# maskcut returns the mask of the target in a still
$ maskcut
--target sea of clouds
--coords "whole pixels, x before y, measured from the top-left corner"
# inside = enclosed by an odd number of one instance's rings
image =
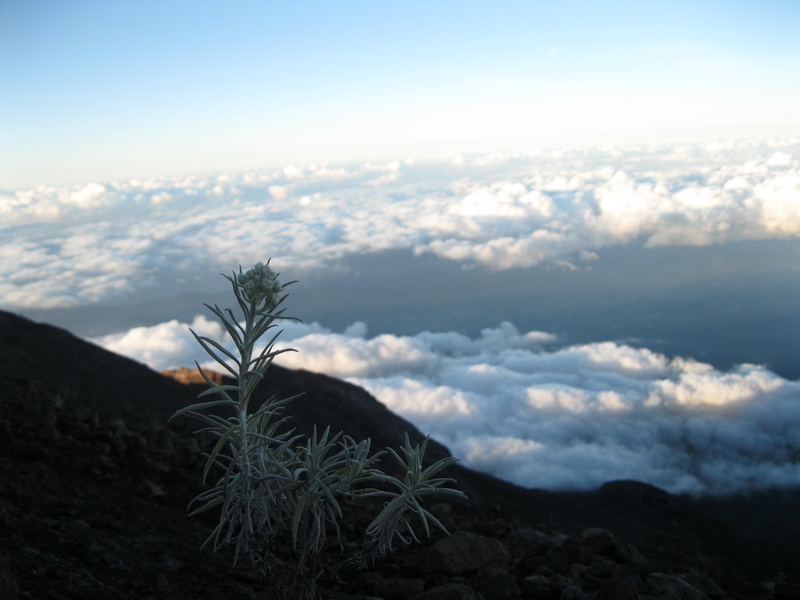
[[[5,310],[85,306],[137,296],[156,298],[239,264],[248,265],[274,255],[283,273],[313,272],[344,257],[397,249],[438,256],[472,268],[503,269],[549,263],[564,269],[586,269],[604,248],[626,245],[702,245],[800,237],[800,138],[777,137],[754,141],[663,144],[441,158],[348,166],[306,165],[274,171],[100,183],[64,188],[42,188],[0,193],[0,297]],[[675,492],[717,493],[800,484],[800,385],[753,364],[723,372],[691,359],[669,359],[653,351],[616,342],[568,345],[546,332],[520,332],[512,323],[500,323],[472,338],[453,331],[369,336],[367,324],[356,322],[340,333],[319,324],[286,323],[282,340],[300,352],[282,355],[281,364],[341,377],[362,386],[395,411],[448,446],[467,465],[524,485],[554,489],[585,489],[613,479],[636,478]],[[159,369],[208,361],[187,329],[222,340],[224,333],[218,324],[199,314],[190,324],[174,320],[96,338],[99,344]]]
[[[800,486],[800,382],[784,379],[762,367],[747,364],[723,373],[704,363],[678,358],[670,360],[649,350],[610,342],[563,346],[553,334],[519,331],[507,321],[473,339],[455,332],[368,336],[366,324],[356,323],[340,334],[318,325],[286,322],[278,348],[292,347],[299,352],[282,354],[277,363],[292,368],[300,368],[336,376],[362,386],[390,408],[445,445],[468,466],[526,486],[553,489],[587,489],[618,478],[638,479],[674,492],[719,494],[777,486]],[[173,321],[95,340],[110,350],[133,357],[156,368],[198,362],[211,369],[223,370],[204,354],[184,323]],[[218,322],[199,316],[189,326],[200,335],[224,341],[229,350],[235,350]]]
[[[323,267],[341,257],[401,248],[491,269],[531,266],[546,262],[576,269],[604,248],[636,242],[646,246],[719,244],[727,242],[797,237],[800,233],[800,138],[786,137],[752,141],[649,145],[472,156],[454,155],[436,159],[349,166],[309,165],[272,171],[99,183],[63,188],[45,187],[0,193],[0,297],[5,307],[50,308],[78,306],[155,290],[166,278],[181,283],[275,256],[286,273]]]

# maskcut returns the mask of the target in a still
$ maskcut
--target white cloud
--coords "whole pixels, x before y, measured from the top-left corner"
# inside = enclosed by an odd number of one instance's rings
[[[766,166],[788,166],[792,164],[793,160],[793,156],[784,152],[774,152],[766,162]]]
[[[495,270],[549,263],[569,269],[590,268],[605,248],[634,243],[651,247],[800,237],[800,139],[787,138],[491,154],[348,166],[304,165],[275,171],[108,182],[62,188],[44,187],[0,194],[0,300],[5,309],[61,308],[167,298],[189,282],[271,257],[283,272],[332,266],[338,259],[384,250],[407,250]],[[435,436],[472,465],[526,485],[546,487],[588,487],[616,477],[636,477],[675,491],[723,491],[778,482],[798,483],[800,385],[748,364],[724,373],[696,361],[666,358],[652,351],[609,342],[563,347],[549,334],[519,331],[508,322],[470,338],[456,332],[368,336],[366,325],[358,322],[337,335],[317,323],[307,325],[286,321],[283,339],[302,352],[281,357],[284,363],[351,379]],[[104,346],[160,368],[207,360],[182,322],[171,321],[99,339]],[[197,316],[191,326],[216,338],[221,332],[214,323]]]
[[[291,192],[291,187],[284,185],[272,185],[268,187],[269,194],[277,200],[283,200],[288,197]]]
[[[280,355],[277,363],[341,377],[367,389],[389,408],[448,446],[465,464],[525,486],[555,489],[593,487],[611,479],[630,478],[642,480],[675,492],[725,493],[778,485],[800,485],[800,382],[790,382],[759,366],[743,365],[726,373],[690,359],[671,359],[649,350],[609,342],[558,347],[556,337],[540,332],[521,333],[510,322],[484,331],[474,339],[454,332],[367,336],[365,323],[355,323],[340,335],[317,324],[306,325],[287,321],[281,348],[291,346],[299,352]],[[198,361],[215,368],[188,333],[188,326],[174,321],[96,340],[104,346],[160,368]],[[191,326],[200,333],[220,338],[219,325],[197,316]]]
[[[125,181],[63,188],[46,187],[0,194],[0,218],[3,224],[0,246],[0,274],[4,303],[10,308],[79,305],[147,289],[168,270],[188,278],[199,266],[217,271],[275,256],[286,269],[321,267],[346,256],[392,249],[411,249],[418,254],[431,253],[447,259],[499,269],[550,263],[573,269],[582,258],[595,256],[604,248],[640,241],[647,246],[716,244],[734,241],[795,237],[800,236],[800,161],[796,160],[800,142],[790,137],[762,141],[623,146],[585,150],[539,151],[333,167],[326,165],[289,166],[277,171]],[[42,282],[14,277],[20,266],[12,259],[22,245],[30,250],[22,261],[47,279]],[[116,285],[81,285],[80,280],[117,281]],[[57,265],[62,275],[58,278],[46,276]]]
[[[208,356],[201,356],[198,352],[198,343],[191,334],[190,329],[202,336],[206,336],[216,340],[230,341],[219,322],[210,320],[203,316],[198,315],[190,325],[174,320],[151,327],[136,327],[123,333],[104,336],[93,341],[111,351],[123,355],[128,356],[159,370],[173,367],[193,365],[195,360],[202,359],[206,363]],[[218,364],[216,370],[222,370]]]
[[[97,183],[92,183],[74,192],[69,195],[69,200],[81,209],[88,209],[107,205],[110,200],[108,197],[106,188],[102,185]]]

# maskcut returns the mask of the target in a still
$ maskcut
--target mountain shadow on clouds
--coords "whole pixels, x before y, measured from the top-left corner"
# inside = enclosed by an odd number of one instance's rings
[[[183,598],[196,589],[228,591],[210,575],[228,572],[227,555],[201,559],[199,546],[210,531],[210,520],[185,517],[187,501],[201,491],[200,472],[203,461],[190,418],[166,424],[174,411],[191,403],[205,387],[184,371],[168,376],[75,337],[67,331],[0,311],[0,468],[0,595],[13,589],[41,591],[63,579],[65,587],[97,584],[109,594],[95,597],[142,597],[145,589],[114,596],[103,580],[134,581],[138,568],[165,572],[147,585],[184,589]],[[703,572],[733,598],[766,597],[760,582],[777,580],[800,583],[800,548],[795,537],[800,494],[789,490],[756,498],[710,503],[675,496],[652,486],[632,481],[611,482],[590,493],[563,493],[526,489],[455,464],[447,473],[470,498],[437,508],[451,531],[471,531],[512,545],[534,530],[539,539],[559,539],[595,528],[607,528],[622,547],[637,549],[624,560],[659,573]],[[304,394],[285,410],[297,432],[309,434],[314,424],[344,432],[356,439],[371,438],[374,450],[401,445],[405,433],[417,444],[425,437],[413,425],[394,414],[363,389],[324,375],[272,366],[255,400]],[[445,447],[431,440],[428,458],[432,461],[449,454]],[[138,536],[159,540],[154,547],[141,545]],[[117,553],[113,568],[104,562],[108,553]],[[651,557],[637,564],[639,554]]]

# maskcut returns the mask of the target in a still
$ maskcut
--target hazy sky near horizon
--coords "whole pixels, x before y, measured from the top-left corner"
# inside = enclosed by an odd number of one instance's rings
[[[796,34],[800,5],[792,0],[755,2],[721,0],[513,2],[239,2],[223,4],[208,1],[134,2],[28,0],[0,2],[0,189],[279,166],[300,162],[401,158],[439,150],[498,150],[629,139],[700,128],[800,126],[800,43]]]

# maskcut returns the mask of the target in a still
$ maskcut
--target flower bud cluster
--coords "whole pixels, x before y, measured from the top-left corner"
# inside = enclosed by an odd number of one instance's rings
[[[243,273],[239,273],[237,279],[238,283],[243,291],[245,299],[256,304],[264,302],[263,310],[269,310],[275,307],[279,301],[279,294],[283,288],[277,278],[279,276],[269,266],[259,261],[254,267]]]

